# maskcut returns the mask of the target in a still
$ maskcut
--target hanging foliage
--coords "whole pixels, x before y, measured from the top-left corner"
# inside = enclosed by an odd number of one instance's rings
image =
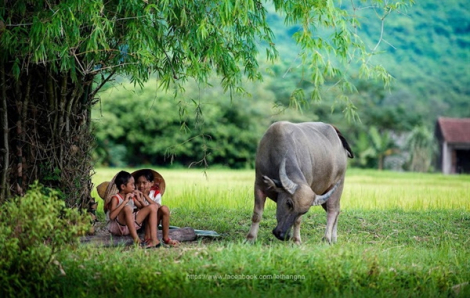
[[[33,181],[38,180],[47,186],[60,189],[68,206],[85,206],[90,199],[92,166],[90,156],[93,140],[90,122],[90,109],[97,101],[96,96],[101,87],[118,74],[128,77],[135,84],[140,85],[155,73],[163,89],[174,88],[175,92],[182,92],[181,85],[190,78],[204,84],[213,71],[218,75],[225,92],[243,91],[240,84],[243,77],[253,80],[261,79],[257,59],[259,47],[265,47],[267,60],[274,60],[277,56],[273,35],[266,18],[268,6],[283,14],[288,24],[300,24],[302,29],[293,36],[301,48],[301,57],[309,79],[318,89],[328,77],[336,77],[343,89],[354,89],[344,70],[353,61],[360,67],[362,76],[380,78],[386,83],[390,78],[382,67],[369,64],[369,54],[357,36],[359,5],[369,5],[362,1],[343,7],[334,1],[274,1],[268,2],[252,0],[191,1],[187,0],[93,0],[83,1],[37,0],[19,0],[0,2],[0,121],[2,128],[0,159],[2,167],[0,182],[0,196],[3,201],[11,195],[22,194]],[[403,4],[399,2],[390,4],[377,0],[370,3],[385,17]],[[319,92],[313,91],[312,97],[317,100]]]

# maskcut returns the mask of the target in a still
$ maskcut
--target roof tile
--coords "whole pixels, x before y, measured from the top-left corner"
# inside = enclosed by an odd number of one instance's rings
[[[438,117],[438,123],[440,127],[443,136],[446,142],[451,143],[470,143],[470,118],[454,118]]]

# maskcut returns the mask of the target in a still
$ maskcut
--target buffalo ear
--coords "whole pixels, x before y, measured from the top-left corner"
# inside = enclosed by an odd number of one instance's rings
[[[266,176],[263,176],[263,181],[268,185],[268,189],[272,188],[273,189],[277,192],[282,192],[283,190],[283,188],[281,182],[275,179],[272,179]]]

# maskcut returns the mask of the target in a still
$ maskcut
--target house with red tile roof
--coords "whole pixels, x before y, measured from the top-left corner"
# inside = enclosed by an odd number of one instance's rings
[[[437,169],[441,170],[444,174],[470,173],[470,118],[453,118],[439,117],[436,123],[435,131],[435,135],[439,143],[439,152],[437,160]]]

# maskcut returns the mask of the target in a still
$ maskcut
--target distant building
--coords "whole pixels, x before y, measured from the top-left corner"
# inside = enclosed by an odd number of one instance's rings
[[[470,118],[451,118],[439,117],[436,123],[435,131],[435,135],[439,143],[439,151],[436,168],[440,170],[445,174],[470,173]]]

